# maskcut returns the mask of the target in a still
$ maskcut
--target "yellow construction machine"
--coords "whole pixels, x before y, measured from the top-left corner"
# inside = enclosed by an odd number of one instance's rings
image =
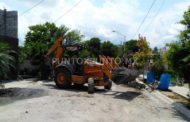
[[[88,85],[88,92],[90,93],[94,93],[95,87],[96,86],[104,86],[105,89],[111,89],[112,85],[111,76],[112,78],[112,73],[113,69],[118,67],[118,66],[113,58],[103,56],[99,56],[100,59],[100,63],[98,62],[87,59],[82,62],[83,63],[78,63],[77,60],[80,57],[75,57],[75,58],[73,62],[65,61],[61,60],[65,57],[63,57],[63,52],[66,50],[78,50],[80,46],[79,45],[75,45],[69,44],[68,40],[65,40],[65,36],[63,33],[61,36],[57,38],[55,42],[52,46],[47,54],[47,56],[49,56],[56,52],[56,57],[53,64],[54,75],[54,79],[55,83],[58,88],[69,88],[72,84],[83,85],[87,83]]]

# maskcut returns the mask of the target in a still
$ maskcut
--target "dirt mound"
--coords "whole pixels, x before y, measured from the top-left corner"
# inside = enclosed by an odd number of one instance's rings
[[[117,84],[128,84],[130,82],[135,81],[135,80],[139,75],[140,73],[136,70],[130,69],[124,68],[126,67],[123,67],[119,68],[113,71],[112,78],[113,81]]]
[[[145,87],[145,85],[143,83],[139,82],[136,81],[136,79],[140,74],[140,72],[136,70],[130,69],[124,68],[126,67],[123,67],[119,68],[113,71],[112,77],[113,83],[114,81],[117,85],[122,84],[127,85],[129,87],[140,89],[144,89]]]

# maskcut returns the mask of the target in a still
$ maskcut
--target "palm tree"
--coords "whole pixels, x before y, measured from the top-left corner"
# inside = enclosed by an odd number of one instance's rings
[[[0,45],[0,80],[2,80],[2,78],[7,76],[7,73],[12,69],[10,68],[15,68],[14,64],[15,62],[15,60],[13,56],[9,54],[13,53],[15,52],[11,51],[8,45],[9,44],[6,44],[1,42]]]

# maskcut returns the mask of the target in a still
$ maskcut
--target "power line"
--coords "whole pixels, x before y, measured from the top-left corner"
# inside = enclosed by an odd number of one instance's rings
[[[162,0],[162,3],[161,3],[159,8],[152,20],[152,22],[151,20],[149,24],[148,24],[143,32],[145,32],[150,26],[152,24],[156,21],[155,20],[159,14],[165,3],[165,0]]]
[[[46,0],[40,0],[39,2],[34,5],[30,8],[21,13],[20,17],[21,16],[22,16],[30,11],[41,4],[41,3],[45,1]]]
[[[144,23],[150,12],[152,8],[157,0],[153,0],[153,1],[147,13],[143,19],[137,30],[134,35],[135,38],[136,35],[139,31]]]
[[[69,9],[63,14],[56,19],[55,19],[54,23],[55,22],[59,21],[62,17],[69,13],[83,1],[81,0],[80,0],[76,3]]]

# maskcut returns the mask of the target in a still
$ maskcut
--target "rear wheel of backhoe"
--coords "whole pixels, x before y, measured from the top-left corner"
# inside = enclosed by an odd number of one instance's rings
[[[57,87],[60,88],[69,88],[71,85],[71,74],[67,69],[63,68],[58,68],[57,70],[56,68],[55,75],[55,82]]]
[[[95,87],[93,78],[89,78],[88,81],[88,92],[89,94],[93,94],[95,90]]]
[[[113,81],[109,80],[107,85],[103,87],[106,89],[110,90],[112,86],[112,82]]]

